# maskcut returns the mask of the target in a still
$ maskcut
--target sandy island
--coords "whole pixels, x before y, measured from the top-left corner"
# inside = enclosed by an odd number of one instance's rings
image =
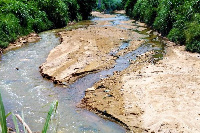
[[[200,55],[198,54],[186,52],[183,46],[176,46],[172,43],[168,41],[167,48],[167,53],[163,59],[154,64],[150,62],[151,56],[151,52],[145,54],[145,55],[138,58],[125,70],[120,72],[115,72],[113,76],[103,79],[92,86],[94,87],[86,89],[85,97],[82,101],[81,106],[95,112],[109,116],[116,120],[126,127],[132,132],[190,132],[194,133],[200,132],[200,75]],[[141,44],[140,35],[129,30],[123,29],[123,27],[134,28],[131,21],[125,21],[123,26],[119,27],[113,27],[107,26],[101,27],[101,25],[109,24],[112,22],[108,21],[95,22],[98,24],[87,27],[60,33],[63,40],[61,44],[51,51],[46,61],[41,67],[41,72],[43,76],[48,78],[57,83],[71,83],[84,75],[112,67],[113,64],[116,58],[108,54],[112,49],[118,47],[122,41],[132,39],[132,48],[127,48],[124,52],[135,49]],[[94,15],[100,17],[108,18],[114,15],[106,15],[95,12]]]

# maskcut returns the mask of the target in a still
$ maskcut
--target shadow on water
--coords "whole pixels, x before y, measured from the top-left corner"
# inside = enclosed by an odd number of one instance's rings
[[[8,52],[1,56],[0,65],[0,83],[3,100],[7,112],[15,110],[15,113],[21,114],[22,109],[25,116],[25,120],[33,131],[41,131],[43,125],[51,102],[57,99],[59,103],[57,116],[52,122],[49,132],[59,131],[64,133],[71,132],[99,132],[106,133],[110,132],[119,133],[125,132],[125,129],[114,123],[107,120],[105,120],[90,112],[76,107],[76,106],[84,96],[84,91],[88,88],[92,87],[95,82],[112,75],[116,71],[121,71],[127,68],[130,64],[130,60],[135,60],[137,56],[151,50],[157,51],[155,55],[154,54],[155,59],[162,59],[164,52],[164,45],[158,36],[156,35],[148,29],[139,33],[144,35],[145,43],[141,45],[138,49],[131,51],[125,55],[119,56],[114,67],[108,70],[104,70],[100,72],[88,75],[78,80],[67,88],[62,86],[56,86],[52,83],[42,78],[39,72],[39,66],[44,62],[47,57],[49,52],[60,43],[59,39],[54,33],[65,30],[70,30],[78,28],[86,27],[89,25],[94,24],[94,21],[108,20],[112,22],[112,26],[120,25],[121,20],[122,21],[130,20],[125,15],[118,15],[114,18],[93,18],[92,21],[86,21],[60,29],[41,33],[40,35],[42,39],[36,43],[31,43],[19,49]],[[111,52],[110,54],[114,55],[130,46],[129,41],[126,41],[117,49]],[[12,127],[12,124],[8,125]]]

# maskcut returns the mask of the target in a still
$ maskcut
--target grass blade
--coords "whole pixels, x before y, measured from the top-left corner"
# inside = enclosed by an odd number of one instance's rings
[[[58,101],[54,101],[51,105],[46,119],[45,124],[43,128],[42,133],[47,133],[48,128],[51,117],[54,111],[56,112],[58,104]]]
[[[27,131],[24,125],[23,123],[23,125],[24,133],[27,133]],[[22,112],[22,120],[25,121],[24,116],[23,110]]]
[[[12,113],[12,116],[15,127],[16,133],[20,133],[19,130],[19,129],[16,116]]]
[[[6,119],[10,114],[11,116],[11,112],[9,112],[6,116]]]
[[[1,94],[0,92],[0,120],[2,131],[2,133],[7,133],[7,131],[6,118],[5,111],[2,99]]]

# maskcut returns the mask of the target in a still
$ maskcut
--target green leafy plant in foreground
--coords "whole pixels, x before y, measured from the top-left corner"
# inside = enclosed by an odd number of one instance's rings
[[[49,123],[51,119],[51,117],[54,111],[56,113],[57,108],[58,104],[58,101],[56,101],[52,103],[50,107],[50,109],[47,115],[46,121],[42,131],[42,133],[46,133],[48,129]]]
[[[7,129],[6,118],[5,111],[2,99],[1,94],[0,92],[0,121],[2,133],[7,133]]]
[[[5,116],[5,111],[2,98],[0,92],[0,118],[1,132],[3,133],[7,133],[8,128],[7,126],[6,119],[11,113],[9,113],[6,115]],[[54,101],[51,105],[48,113],[47,116],[42,132],[43,133],[47,133],[47,132],[51,118],[51,116],[55,113],[56,113],[58,105],[58,101]],[[20,133],[18,126],[17,119],[22,123],[24,128],[24,132],[27,133],[28,130],[28,133],[32,133],[32,132],[29,127],[24,121],[24,116],[22,112],[22,119],[19,115],[12,113],[12,114],[13,122],[15,126],[16,133]]]

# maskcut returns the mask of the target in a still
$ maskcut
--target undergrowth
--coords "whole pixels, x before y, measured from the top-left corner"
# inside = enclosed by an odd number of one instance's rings
[[[125,6],[126,14],[132,17],[137,20],[144,22],[158,31],[164,36],[167,36],[170,40],[182,45],[186,45],[186,49],[192,52],[199,52],[200,54],[200,0],[147,0],[123,0],[125,4]]]
[[[96,0],[1,0],[0,3],[0,35],[1,33],[0,40],[0,48],[6,48],[10,42],[12,42],[21,36],[26,35],[32,32],[39,32],[50,29],[63,27],[67,25],[70,21],[78,21],[83,19],[87,19],[90,14],[90,13],[96,2]]]
[[[123,4],[122,0],[100,0],[101,1],[101,5],[99,2],[99,0],[98,0],[97,1],[97,5],[98,5],[96,10],[108,12],[111,12],[115,10],[122,10],[124,8],[124,4]]]

